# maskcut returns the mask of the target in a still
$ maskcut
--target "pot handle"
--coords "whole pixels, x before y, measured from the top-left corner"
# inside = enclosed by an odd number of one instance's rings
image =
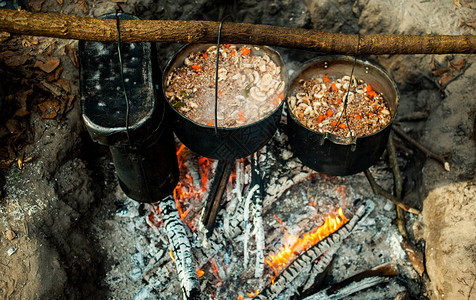
[[[227,18],[230,18],[233,23],[235,21],[231,15],[227,15],[221,19],[219,26],[217,41],[217,57],[216,62],[215,83],[215,101],[214,122],[215,134],[218,138],[217,112],[218,110],[217,105],[218,107],[218,71],[219,67],[220,47],[221,32],[222,26],[224,22]]]

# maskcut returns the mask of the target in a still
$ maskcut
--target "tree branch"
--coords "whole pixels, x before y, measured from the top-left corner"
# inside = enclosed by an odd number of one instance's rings
[[[359,48],[357,49],[359,36],[355,34],[329,33],[305,29],[241,23],[224,23],[222,29],[221,39],[223,43],[236,43],[259,44],[307,49],[327,53],[366,54],[433,54],[456,53],[476,53],[476,36],[469,35],[459,36],[437,35],[422,35],[372,34],[360,36]],[[87,18],[46,13],[37,13],[0,9],[0,30],[14,34],[108,42],[116,41],[117,37],[116,26],[116,20]],[[217,39],[219,23],[206,21],[141,20],[120,20],[121,39],[125,42],[196,43],[215,43]]]

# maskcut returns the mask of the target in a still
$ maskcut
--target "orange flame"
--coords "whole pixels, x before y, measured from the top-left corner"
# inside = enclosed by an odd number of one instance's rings
[[[173,262],[175,263],[176,261],[173,254],[171,250],[169,250],[169,254]]]
[[[336,216],[334,217],[328,215],[325,220],[323,225],[319,227],[312,233],[305,233],[302,238],[290,235],[285,230],[285,236],[282,241],[283,245],[283,249],[274,255],[269,255],[269,259],[265,259],[265,262],[273,269],[275,274],[271,278],[272,283],[274,283],[279,271],[285,268],[290,263],[293,258],[307,250],[328,236],[336,231],[341,227],[349,220],[344,216],[342,208],[339,208]],[[283,226],[282,222],[278,219]]]
[[[253,298],[257,296],[261,291],[259,288],[256,292],[247,292],[248,297]]]
[[[199,278],[203,276],[205,272],[203,270],[199,269],[197,271],[197,275]]]
[[[218,280],[220,285],[222,285],[222,281],[218,273],[218,266],[213,258],[209,261],[211,262],[211,267],[210,269]]]

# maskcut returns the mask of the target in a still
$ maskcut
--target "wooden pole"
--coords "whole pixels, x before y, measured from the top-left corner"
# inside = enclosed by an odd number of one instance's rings
[[[470,35],[455,36],[441,35],[426,35],[370,34],[360,36],[360,46],[357,52],[359,36],[355,34],[329,33],[305,29],[241,23],[224,23],[222,29],[222,35],[221,39],[223,43],[236,43],[257,44],[306,49],[325,53],[356,54],[434,54],[457,53],[476,53],[476,36]],[[43,13],[37,13],[0,9],[0,30],[14,34],[41,36],[69,39],[109,42],[117,40],[116,21],[108,19],[99,19]],[[215,43],[217,39],[219,23],[206,21],[137,20],[120,20],[121,37],[124,42],[196,43]]]

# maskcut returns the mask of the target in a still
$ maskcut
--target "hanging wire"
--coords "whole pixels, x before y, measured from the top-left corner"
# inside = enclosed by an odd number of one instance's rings
[[[119,13],[124,13],[123,9],[122,8],[119,4],[117,4],[118,8],[115,15],[116,17],[116,24],[118,39],[117,50],[118,48],[118,55],[120,67],[120,72],[122,84],[124,95],[126,107],[126,116],[125,120],[126,134],[129,145],[130,146],[132,145],[131,142],[129,131],[129,126],[130,108],[130,104],[126,88],[124,75],[123,60],[122,58],[121,43],[120,29],[119,22]]]
[[[352,84],[353,75],[357,60],[357,54],[359,53],[360,47],[360,41],[361,37],[359,33],[358,36],[356,53],[354,56],[354,60],[353,65],[351,71],[349,84],[344,100],[343,112],[345,120],[346,125],[349,130],[351,138],[354,136],[351,128],[349,124],[347,116],[348,96],[349,95]],[[334,132],[336,127],[340,124],[340,121],[342,117],[342,113],[336,123],[332,129],[332,132]]]
[[[217,119],[218,105],[218,71],[219,65],[220,51],[220,46],[221,32],[222,26],[224,22],[227,18],[230,18],[233,23],[235,21],[231,15],[227,15],[221,19],[219,26],[217,42],[217,53],[215,79],[215,109],[214,113],[215,125],[214,123],[215,131],[215,135],[218,136],[218,123]]]

